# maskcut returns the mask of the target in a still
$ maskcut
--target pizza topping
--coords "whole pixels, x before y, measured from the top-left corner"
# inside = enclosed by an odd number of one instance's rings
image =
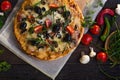
[[[42,10],[43,12],[47,10],[46,9],[45,7],[42,7]]]
[[[20,28],[22,30],[26,30],[27,23],[25,22],[21,22],[20,25],[19,29]]]
[[[60,30],[61,25],[60,27],[60,24],[54,24],[52,30],[55,34],[56,33]]]
[[[28,31],[31,35],[34,31],[34,28],[32,27],[30,27]]]
[[[67,25],[66,29],[71,35],[75,32],[73,28],[74,27],[68,26]]]
[[[50,27],[52,23],[50,19],[46,19],[45,22],[47,28],[49,28]]]
[[[53,3],[48,6],[52,9],[54,9],[58,8],[58,5],[54,3]]]
[[[34,10],[35,12],[40,15],[42,14],[42,11],[40,7],[36,6],[35,5]]]
[[[33,8],[33,7],[29,5],[27,5],[23,8],[26,10],[31,10],[32,12]]]
[[[70,42],[72,40],[71,35],[67,33],[67,35],[66,33],[63,39],[63,41],[68,42]]]
[[[46,4],[45,0],[41,0],[41,4],[44,5]]]
[[[60,39],[62,37],[60,33],[58,33],[57,32],[56,37]]]
[[[69,18],[70,14],[70,11],[66,11],[63,13],[63,17],[66,19]]]
[[[38,45],[37,39],[30,39],[29,41],[28,39],[28,43],[32,44],[30,45],[36,46],[37,43]]]
[[[51,44],[51,46],[56,47],[58,47],[58,43],[56,41],[52,41]]]
[[[18,13],[17,17],[17,21],[20,22],[22,22],[25,17],[26,19],[26,15],[23,13]]]
[[[40,26],[36,26],[34,29],[35,34],[36,33],[40,33],[41,32],[43,27],[39,25]]]
[[[29,22],[34,23],[35,21],[35,19],[33,15],[30,15],[27,17]]]
[[[43,31],[44,38],[48,39],[50,36],[48,32],[46,30],[44,33]]]
[[[20,22],[20,26],[19,24],[22,33],[26,31],[28,31],[28,33],[25,33],[27,37],[27,43],[31,46],[33,46],[37,48],[38,50],[42,48],[43,49],[50,48],[47,50],[50,50],[59,53],[64,52],[67,48],[71,48],[75,47],[78,41],[80,36],[80,32],[77,27],[79,27],[76,21],[73,26],[72,24],[71,26],[71,22],[76,18],[72,17],[70,10],[65,6],[61,5],[61,6],[57,4],[53,3],[48,3],[48,5],[47,6],[47,2],[43,0],[41,0],[41,1],[35,4],[34,6],[30,5],[26,5],[24,8],[25,11],[26,9],[26,12],[22,12],[22,11],[18,14],[17,19],[18,17],[18,22]]]
[[[74,40],[74,44],[75,43],[79,40],[80,36],[80,31],[76,31],[71,35],[73,40]]]
[[[62,14],[64,11],[64,6],[61,6],[61,7],[57,9],[58,13]]]

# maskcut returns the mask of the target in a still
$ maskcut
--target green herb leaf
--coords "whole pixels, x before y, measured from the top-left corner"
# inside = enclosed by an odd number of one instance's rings
[[[0,54],[2,54],[4,51],[5,50],[0,50]]]
[[[34,28],[32,27],[31,28],[30,27],[28,31],[31,35],[34,31]]]
[[[7,71],[11,68],[11,65],[5,61],[1,62],[0,63],[0,72]]]
[[[33,5],[35,6],[39,5],[41,2],[40,0],[39,2],[38,2],[35,4]]]
[[[103,5],[102,0],[98,0],[98,5],[102,7]]]

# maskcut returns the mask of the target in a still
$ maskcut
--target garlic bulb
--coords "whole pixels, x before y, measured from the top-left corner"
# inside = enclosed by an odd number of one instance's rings
[[[85,64],[86,64],[90,61],[90,57],[88,55],[82,54],[82,57],[80,59],[80,63]],[[82,51],[82,53],[83,53],[83,52]]]
[[[116,7],[115,11],[119,16],[120,14],[120,4],[117,4],[117,9]]]
[[[95,57],[96,56],[96,52],[94,51],[92,47],[88,47],[90,48],[90,52],[89,56],[91,57]]]
[[[2,12],[0,12],[0,16],[4,16],[4,13]]]

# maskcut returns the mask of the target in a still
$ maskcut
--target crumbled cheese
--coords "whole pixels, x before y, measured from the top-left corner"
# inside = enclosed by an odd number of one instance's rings
[[[65,20],[62,16],[62,14],[61,16],[58,12],[54,12],[54,22],[58,19],[60,19],[60,22],[65,22]]]

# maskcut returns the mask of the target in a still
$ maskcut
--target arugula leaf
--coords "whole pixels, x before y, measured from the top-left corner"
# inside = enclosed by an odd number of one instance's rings
[[[0,62],[0,72],[7,71],[11,68],[11,65],[5,61],[1,61],[3,62]]]

